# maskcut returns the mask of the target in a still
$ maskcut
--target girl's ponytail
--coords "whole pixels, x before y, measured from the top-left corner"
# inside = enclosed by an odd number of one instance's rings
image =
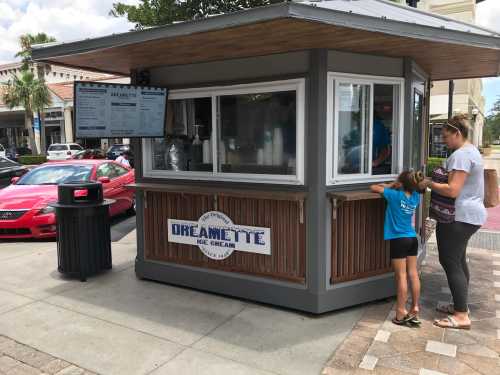
[[[404,190],[413,193],[411,192],[417,191],[421,192],[420,184],[425,178],[424,174],[420,171],[404,171],[399,175],[398,180],[402,185]]]

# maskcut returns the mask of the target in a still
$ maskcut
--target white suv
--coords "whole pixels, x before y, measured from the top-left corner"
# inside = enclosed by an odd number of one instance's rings
[[[5,159],[6,155],[6,151],[4,147],[0,144],[0,157],[4,157]]]
[[[47,160],[51,161],[56,160],[66,160],[71,159],[72,156],[78,152],[84,150],[81,146],[75,143],[69,143],[65,144],[51,144],[48,149],[47,154]]]

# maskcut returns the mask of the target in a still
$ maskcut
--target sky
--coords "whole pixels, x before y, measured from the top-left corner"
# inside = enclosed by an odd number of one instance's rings
[[[99,36],[128,31],[134,27],[125,18],[115,18],[107,14],[112,7],[112,3],[118,0],[0,0],[0,64],[13,62],[15,53],[19,50],[18,40],[19,36],[26,33],[44,32],[54,37],[59,41],[68,41]],[[477,23],[483,26],[500,31],[500,0],[486,0],[477,6]],[[486,98],[486,113],[490,109],[493,103],[500,94],[500,78],[483,79],[484,87],[484,94]],[[136,4],[140,0],[119,0],[125,3]]]
[[[477,10],[476,19],[478,24],[480,25],[500,32],[500,0],[487,0],[477,5]],[[487,78],[482,80],[484,85],[483,94],[486,100],[485,111],[488,114],[495,100],[500,99],[500,78]]]
[[[0,0],[0,64],[12,62],[16,53],[19,49],[19,36],[26,33],[44,32],[60,41],[68,41],[94,37],[127,31],[133,28],[133,24],[129,23],[125,18],[116,18],[108,15],[113,3],[117,0]],[[140,2],[137,0],[118,0],[123,3],[134,4]]]

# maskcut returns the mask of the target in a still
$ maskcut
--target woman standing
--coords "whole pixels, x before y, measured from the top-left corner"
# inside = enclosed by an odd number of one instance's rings
[[[424,184],[434,192],[444,197],[455,198],[455,216],[454,221],[447,223],[438,222],[436,233],[439,256],[439,260],[446,274],[449,286],[453,299],[453,304],[438,307],[438,311],[444,312],[449,314],[448,318],[435,321],[435,325],[444,328],[470,329],[471,324],[467,304],[469,280],[469,272],[466,259],[466,250],[469,239],[486,221],[487,213],[483,203],[484,195],[484,169],[481,155],[475,146],[468,142],[469,128],[467,116],[461,115],[452,117],[443,128],[442,134],[444,141],[453,152],[446,162],[446,169],[448,173],[448,183],[439,183],[426,180]]]

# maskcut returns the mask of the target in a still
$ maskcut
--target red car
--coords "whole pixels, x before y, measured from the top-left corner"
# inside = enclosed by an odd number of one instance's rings
[[[135,193],[124,186],[135,181],[134,170],[123,166],[113,161],[105,160],[86,159],[84,160],[71,160],[54,163],[46,163],[32,170],[21,177],[14,178],[12,185],[0,190],[0,238],[44,238],[56,236],[56,221],[55,210],[49,204],[57,201],[57,185],[61,183],[81,181],[100,181],[103,185],[104,198],[115,199],[115,203],[110,206],[110,217],[127,211],[135,213]]]

